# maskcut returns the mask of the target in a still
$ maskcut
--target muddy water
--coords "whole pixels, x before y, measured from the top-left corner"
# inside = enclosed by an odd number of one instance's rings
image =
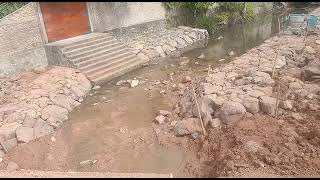
[[[195,156],[195,154],[176,147],[164,147],[157,144],[155,135],[152,130],[152,126],[153,120],[158,109],[170,109],[170,102],[166,102],[158,90],[150,91],[144,89],[153,81],[169,79],[167,75],[171,72],[175,72],[177,69],[168,65],[173,64],[179,64],[179,58],[168,58],[156,64],[134,71],[119,78],[105,85],[97,91],[92,91],[93,95],[88,97],[83,104],[71,113],[70,120],[62,130],[62,137],[69,147],[68,158],[69,167],[78,171],[102,171],[107,169],[113,172],[138,172],[171,173],[182,176],[183,173],[178,171],[187,156]],[[210,40],[207,47],[198,49],[188,52],[183,55],[191,59],[190,64],[185,68],[198,73],[210,64],[217,65],[219,59],[224,58],[228,61],[233,58],[227,54],[234,50],[235,56],[243,53],[247,50],[263,42],[264,40],[278,33],[272,31],[273,23],[272,15],[261,19],[254,23],[236,26],[225,30],[219,33]],[[144,132],[151,132],[146,134],[152,137],[149,144],[136,149],[134,143],[127,139],[130,133],[125,132],[123,137],[119,131],[122,128],[137,134]],[[115,82],[119,80],[133,79],[136,78],[147,82],[134,88],[119,88],[122,86],[115,86]],[[79,162],[88,159],[100,159],[96,166],[90,168],[79,165]],[[201,60],[195,58],[203,52],[206,58]],[[215,38],[223,35],[223,39],[217,39]],[[139,135],[145,139],[145,133]],[[102,162],[108,164],[103,166]],[[106,157],[111,154],[113,157]],[[109,154],[104,157],[104,153]]]
[[[252,23],[234,26],[217,33],[210,39],[207,47],[193,50],[183,55],[191,60],[185,68],[178,68],[179,58],[168,58],[146,67],[134,71],[116,79],[108,84],[103,85],[101,89],[92,92],[79,107],[74,110],[70,115],[69,121],[60,129],[53,134],[54,141],[49,137],[21,146],[8,155],[10,159],[18,163],[21,168],[28,169],[63,171],[87,171],[151,173],[172,173],[176,177],[190,176],[182,170],[186,160],[196,157],[195,153],[174,145],[167,147],[159,145],[153,126],[153,121],[159,109],[169,110],[174,104],[170,98],[164,98],[159,89],[146,90],[152,82],[168,80],[168,74],[174,72],[178,76],[173,80],[180,83],[179,76],[183,76],[183,71],[192,71],[198,75],[205,74],[203,70],[207,68],[209,64],[216,65],[230,61],[233,57],[243,54],[247,50],[260,44],[266,39],[279,32],[279,21],[277,16],[264,16]],[[127,85],[119,86],[114,85],[119,80],[133,79],[133,77],[146,82],[129,89]],[[79,163],[86,160],[97,160],[95,164],[83,165]],[[200,60],[196,58],[203,52],[205,59]],[[228,56],[230,51],[234,52],[234,56]],[[217,61],[223,58],[227,61],[221,62]],[[217,39],[220,35],[223,39]],[[176,64],[175,68],[170,64]]]

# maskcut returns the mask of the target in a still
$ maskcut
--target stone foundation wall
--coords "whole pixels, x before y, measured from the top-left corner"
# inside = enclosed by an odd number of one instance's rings
[[[42,35],[40,23],[38,16],[36,5],[35,3],[28,3],[28,4],[1,19],[0,20],[0,37],[1,41],[0,46],[0,75],[9,75],[22,70],[27,70],[39,66],[45,66],[47,65],[45,53],[43,46],[45,42]]]
[[[148,31],[141,33],[136,33],[127,31],[127,35],[123,36],[119,40],[126,44],[133,49],[134,53],[138,55],[140,58],[153,59],[180,55],[182,53],[189,50],[196,48],[205,46],[207,44],[209,36],[208,32],[204,29],[192,28],[184,26],[180,26],[177,28],[172,28],[168,29],[164,28],[159,28],[157,32]],[[117,32],[113,32],[116,36],[117,36]]]

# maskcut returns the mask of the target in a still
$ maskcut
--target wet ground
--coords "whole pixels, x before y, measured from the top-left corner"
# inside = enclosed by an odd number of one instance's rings
[[[193,73],[198,76],[205,75],[209,64],[213,66],[230,61],[235,56],[241,55],[247,50],[260,44],[266,39],[277,34],[279,30],[279,22],[275,16],[265,16],[256,22],[225,29],[220,33],[215,34],[209,42],[207,47],[194,50],[183,54],[191,61],[185,66],[179,66],[182,58],[167,58],[127,74],[103,86],[86,98],[84,102],[71,113],[68,122],[52,135],[24,145],[20,145],[4,159],[16,162],[23,169],[28,169],[60,171],[89,171],[127,173],[171,173],[176,177],[189,177],[193,175],[184,170],[185,162],[196,158],[196,153],[176,145],[166,146],[159,144],[153,122],[158,110],[171,110],[179,96],[178,92],[174,92],[166,85],[159,85],[165,80],[170,81],[170,85],[174,83],[178,84],[185,75],[189,75],[193,78]],[[141,83],[136,87],[130,88],[128,84],[120,86],[115,86],[116,81],[137,78]],[[196,59],[201,53],[205,55],[205,59]],[[175,73],[171,82],[169,73]],[[236,54],[233,56],[227,55],[232,51]],[[227,61],[219,62],[223,57]],[[223,39],[217,39],[220,35]],[[86,160],[92,160],[85,164]]]

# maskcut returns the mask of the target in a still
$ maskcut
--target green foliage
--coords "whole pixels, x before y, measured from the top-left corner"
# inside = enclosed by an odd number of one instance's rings
[[[218,28],[223,24],[230,24],[238,22],[251,21],[255,16],[253,3],[249,2],[216,2],[218,3],[210,2],[166,2],[165,4],[168,9],[181,9],[188,10],[183,12],[189,12],[195,22],[195,26],[198,27],[207,29],[210,32]],[[213,11],[213,13],[209,13]]]
[[[2,18],[7,15],[15,11],[20,8],[24,5],[28,3],[29,2],[1,2],[0,5],[0,18]]]

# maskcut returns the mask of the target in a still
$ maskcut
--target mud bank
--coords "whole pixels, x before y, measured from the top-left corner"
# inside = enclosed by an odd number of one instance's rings
[[[172,133],[179,137],[186,136],[180,139],[189,139],[190,144],[201,148],[198,153],[201,169],[191,165],[187,169],[194,169],[195,176],[243,176],[247,171],[259,174],[270,174],[282,176],[313,175],[318,175],[320,158],[318,142],[319,138],[318,133],[319,105],[319,72],[320,72],[318,35],[309,35],[304,43],[303,37],[284,35],[266,40],[263,44],[250,50],[246,53],[227,64],[210,71],[207,76],[198,81],[193,81],[197,96],[199,111],[195,102],[190,81],[180,100],[172,110],[179,118],[177,122],[171,123]],[[205,138],[201,138],[202,130],[199,116],[199,112],[208,134]]]

